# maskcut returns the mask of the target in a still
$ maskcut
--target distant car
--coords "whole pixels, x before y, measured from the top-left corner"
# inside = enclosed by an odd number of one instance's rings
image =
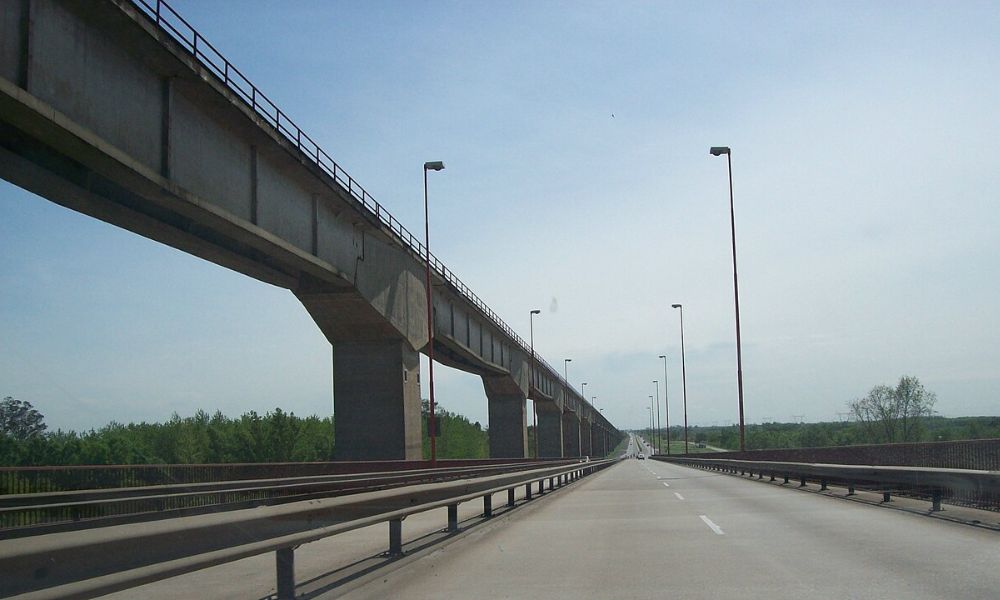
[[[705,448],[706,446],[706,444],[704,443],[698,443],[697,446],[699,448]]]
[[[646,457],[644,453],[640,453],[637,455],[637,459],[642,460],[644,460]]]

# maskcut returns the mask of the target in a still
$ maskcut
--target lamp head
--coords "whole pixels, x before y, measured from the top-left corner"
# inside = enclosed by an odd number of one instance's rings
[[[682,308],[682,305],[680,304],[672,304],[672,307],[675,308]]]
[[[657,358],[664,359],[668,358],[664,355],[661,355]]]
[[[534,315],[536,314],[540,314],[541,311],[539,310],[540,309],[530,310],[530,314]]]
[[[730,153],[730,147],[710,147],[710,153],[715,156],[719,156],[724,154],[729,155]]]
[[[424,163],[424,170],[427,171],[427,170],[440,171],[445,168],[443,161],[431,161]]]
[[[564,359],[564,362],[572,362],[572,359],[571,358],[568,358]]]

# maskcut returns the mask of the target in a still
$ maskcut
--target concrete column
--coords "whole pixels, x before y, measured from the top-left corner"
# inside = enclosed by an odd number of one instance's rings
[[[422,456],[421,407],[419,383],[419,355],[403,340],[337,342],[333,350],[335,446],[336,460],[420,460]]]
[[[509,377],[482,377],[488,401],[489,427],[489,449],[491,458],[523,458],[527,456],[527,433],[526,396],[516,384]]]
[[[595,456],[601,457],[605,457],[607,454],[605,439],[605,433],[603,427],[595,426],[596,430],[594,433],[595,452]]]
[[[592,456],[592,440],[591,436],[592,426],[589,420],[581,419],[580,424],[580,454],[583,456]]]
[[[557,458],[563,456],[563,436],[561,410],[554,402],[536,401],[537,414],[539,457],[546,458]]]
[[[580,456],[580,421],[576,413],[570,412],[565,412],[562,416],[563,440],[563,457],[576,457]]]

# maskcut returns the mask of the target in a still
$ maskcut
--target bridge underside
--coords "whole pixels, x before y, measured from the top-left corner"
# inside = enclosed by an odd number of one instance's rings
[[[335,432],[338,459],[421,459],[419,353],[427,347],[427,304],[422,263],[400,236],[335,178],[219,78],[156,24],[146,19],[129,1],[14,0],[0,3],[0,177],[51,201],[279,287],[292,290],[333,345]],[[529,363],[518,342],[452,284],[434,274],[435,353],[441,362],[482,377],[489,403],[491,455],[499,457],[526,456],[525,403]],[[540,428],[540,444],[548,457],[564,452],[561,419]],[[553,394],[555,376],[537,373],[537,385]]]

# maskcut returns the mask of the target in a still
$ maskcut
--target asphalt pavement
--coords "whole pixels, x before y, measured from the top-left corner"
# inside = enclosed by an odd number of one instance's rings
[[[542,501],[515,511],[497,523],[483,527],[343,595],[333,593],[319,597],[370,598],[708,598],[772,599],[826,596],[848,598],[978,598],[1000,598],[1000,532],[827,497],[650,460],[627,460]]]

